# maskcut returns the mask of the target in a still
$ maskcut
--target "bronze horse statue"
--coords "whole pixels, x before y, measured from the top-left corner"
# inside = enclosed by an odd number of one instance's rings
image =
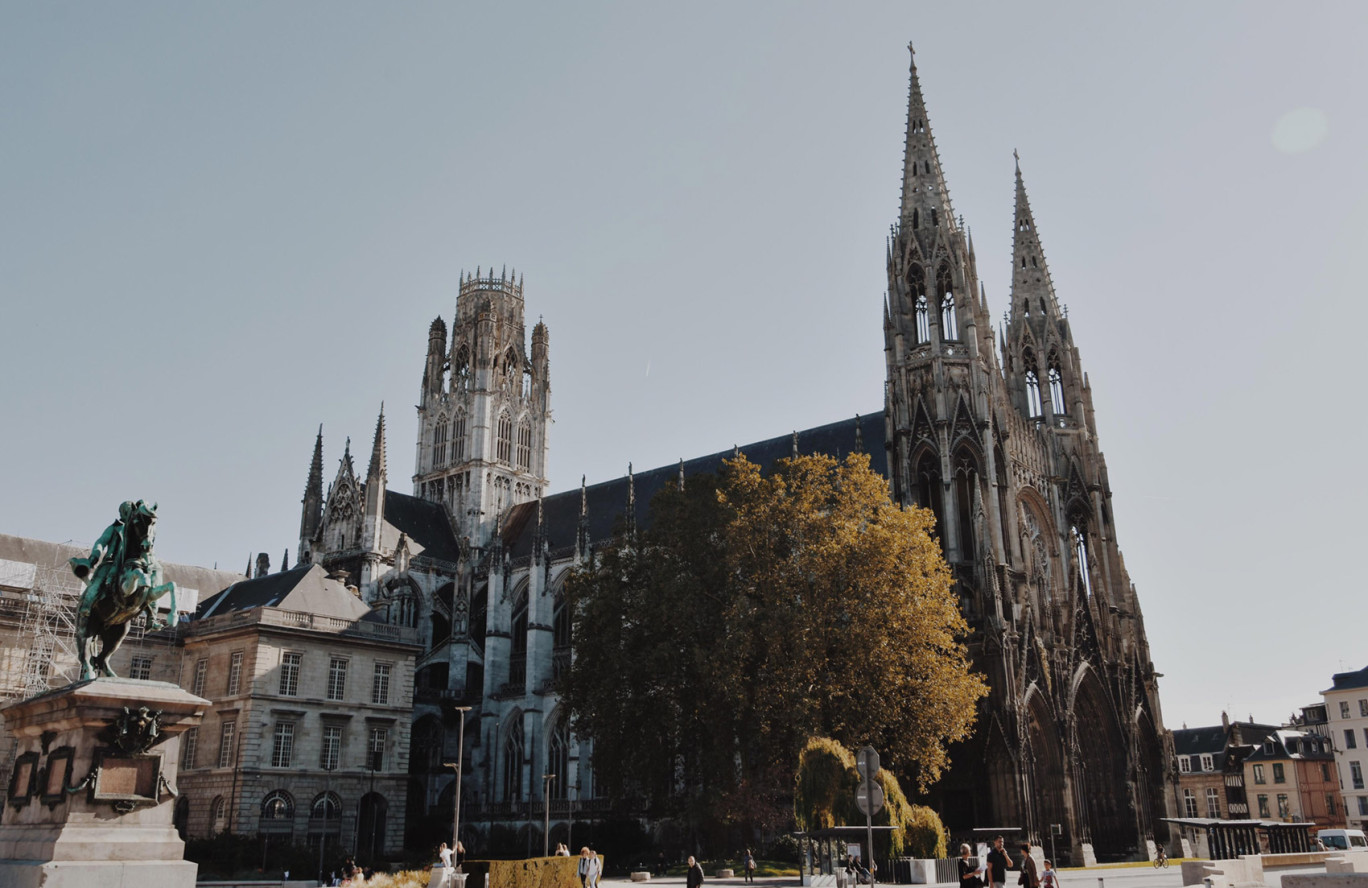
[[[157,505],[138,500],[121,503],[118,519],[105,530],[86,558],[72,558],[69,563],[75,575],[87,584],[77,611],[76,640],[82,681],[96,676],[117,677],[107,662],[127,635],[131,623],[141,613],[146,613],[148,630],[164,629],[175,615],[175,584],[164,580],[162,566],[153,553]],[[170,616],[165,622],[157,617],[155,603],[166,594],[170,596]],[[97,639],[101,642],[99,653],[92,656],[90,642]]]

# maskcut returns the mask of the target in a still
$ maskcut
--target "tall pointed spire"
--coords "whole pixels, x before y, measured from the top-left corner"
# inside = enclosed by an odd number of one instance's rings
[[[377,421],[371,456],[367,474],[368,479],[384,476],[386,472],[385,433],[384,414],[384,406],[382,401]]]
[[[315,537],[321,527],[324,501],[323,488],[323,450],[322,427],[320,423],[311,462],[302,504],[299,546],[296,559],[302,563],[310,558],[310,543]]]
[[[1015,199],[1012,278],[1012,314],[1030,316],[1040,312],[1057,316],[1060,312],[1024,184],[1018,154],[1014,150],[1015,172]]]
[[[914,50],[910,42],[908,47],[911,58],[909,96],[901,211],[902,225],[920,229],[932,229],[942,226],[953,230],[957,225],[953,212],[928,118],[916,67]]]

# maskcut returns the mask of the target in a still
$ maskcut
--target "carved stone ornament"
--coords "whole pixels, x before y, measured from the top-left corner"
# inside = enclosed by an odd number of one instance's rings
[[[125,706],[121,715],[115,717],[100,735],[100,739],[126,754],[142,754],[164,739],[161,727],[161,711],[152,711],[144,705],[135,711]]]

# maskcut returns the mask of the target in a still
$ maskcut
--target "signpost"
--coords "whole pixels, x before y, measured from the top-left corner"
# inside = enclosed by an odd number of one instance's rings
[[[880,772],[879,754],[870,746],[865,746],[858,753],[857,766],[861,779],[857,795],[857,803],[866,816],[867,839],[866,844],[868,859],[866,863],[870,873],[870,887],[874,888],[875,876],[874,852],[872,842],[872,816],[883,808],[884,794],[876,779]]]

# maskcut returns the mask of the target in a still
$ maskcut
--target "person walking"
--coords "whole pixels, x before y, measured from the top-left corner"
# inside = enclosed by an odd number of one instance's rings
[[[751,849],[747,848],[745,850],[743,865],[745,882],[753,884],[755,880],[756,862]]]
[[[988,852],[987,857],[989,880],[993,888],[1004,888],[1006,881],[1006,872],[1013,866],[1013,862],[1005,850],[1003,837],[999,835],[994,840],[992,849]]]
[[[687,860],[688,869],[686,875],[686,888],[700,888],[704,881],[704,874],[701,865],[699,865],[694,856],[690,855]]]
[[[453,865],[453,851],[444,841],[439,848],[438,854],[442,872],[441,880],[438,884],[445,888],[452,883]]]
[[[602,862],[600,857],[596,851],[591,850],[592,861],[591,866],[591,884],[592,888],[599,888],[599,884],[602,873]]]
[[[589,869],[592,862],[591,853],[588,846],[583,846],[580,853],[580,859],[578,863],[578,873],[581,883],[582,888],[589,888],[590,884],[589,879]]]
[[[1040,881],[1035,860],[1031,855],[1031,845],[1028,841],[1022,843],[1020,847],[1022,855],[1021,872],[1018,883],[1023,888],[1040,888]]]

